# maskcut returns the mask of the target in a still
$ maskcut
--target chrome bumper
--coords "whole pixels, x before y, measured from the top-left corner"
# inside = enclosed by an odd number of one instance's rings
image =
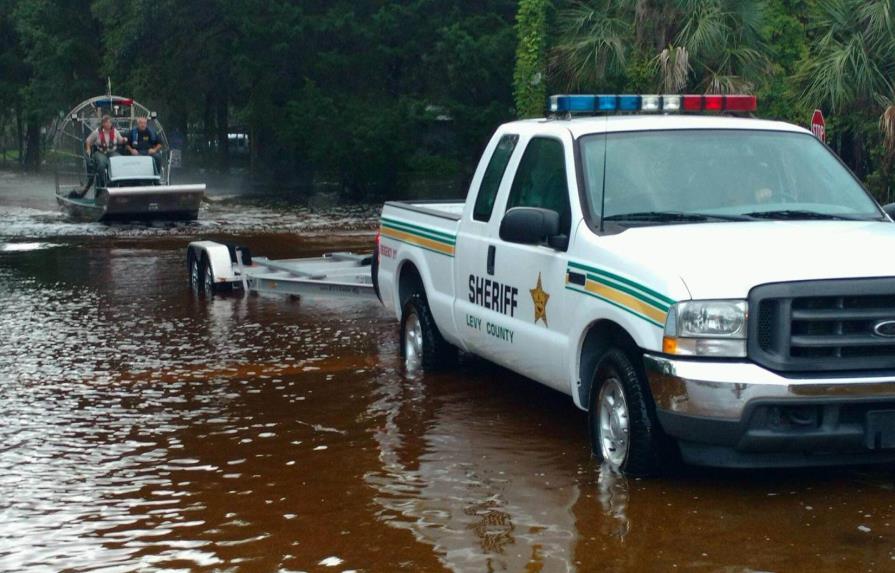
[[[862,377],[857,376],[801,378],[786,378],[752,363],[671,359],[663,356],[644,354],[644,363],[651,392],[658,409],[678,415],[734,421],[740,420],[750,403],[757,401],[796,401],[828,398],[833,400],[874,399],[884,400],[895,399],[895,375]]]

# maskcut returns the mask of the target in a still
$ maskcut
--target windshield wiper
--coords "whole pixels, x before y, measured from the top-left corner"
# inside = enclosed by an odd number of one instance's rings
[[[657,222],[697,222],[720,221],[746,221],[750,219],[750,216],[710,214],[693,212],[671,211],[644,211],[642,212],[637,212],[613,215],[605,217],[603,221],[634,221]]]
[[[778,220],[862,220],[844,215],[829,214],[820,212],[805,210],[770,210],[768,211],[761,211],[746,213],[745,217]]]

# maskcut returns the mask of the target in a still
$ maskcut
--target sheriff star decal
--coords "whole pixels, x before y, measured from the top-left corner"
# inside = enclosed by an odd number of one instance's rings
[[[547,292],[543,290],[542,285],[541,275],[539,272],[536,287],[530,290],[530,292],[534,306],[534,321],[536,324],[539,320],[543,320],[545,326],[548,326],[546,306],[549,300],[550,296]]]

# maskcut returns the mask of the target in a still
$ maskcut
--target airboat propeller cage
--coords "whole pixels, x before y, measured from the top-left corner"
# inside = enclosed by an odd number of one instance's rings
[[[756,97],[752,95],[732,94],[720,95],[716,94],[708,95],[691,94],[639,95],[634,94],[614,95],[609,94],[597,95],[574,94],[576,95],[553,95],[548,98],[548,113],[586,114],[626,112],[675,112],[728,112],[735,113],[754,112],[757,107]]]
[[[126,136],[135,125],[138,117],[146,117],[149,125],[156,134],[165,151],[170,149],[164,128],[158,120],[158,114],[131,98],[114,95],[101,95],[82,101],[58,121],[54,127],[52,158],[57,166],[57,172],[63,175],[68,172],[77,173],[83,171],[84,143],[88,135],[100,125],[103,115],[110,115],[113,125],[120,135]],[[164,153],[161,185],[168,185],[170,178],[170,153]]]

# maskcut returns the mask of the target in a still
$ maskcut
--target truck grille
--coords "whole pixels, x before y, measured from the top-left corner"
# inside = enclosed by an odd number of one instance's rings
[[[886,321],[895,321],[895,279],[870,279],[811,281],[762,285],[751,290],[749,299],[752,315],[750,319],[749,354],[752,360],[770,369],[781,371],[839,371],[895,368],[895,324],[885,325]]]

